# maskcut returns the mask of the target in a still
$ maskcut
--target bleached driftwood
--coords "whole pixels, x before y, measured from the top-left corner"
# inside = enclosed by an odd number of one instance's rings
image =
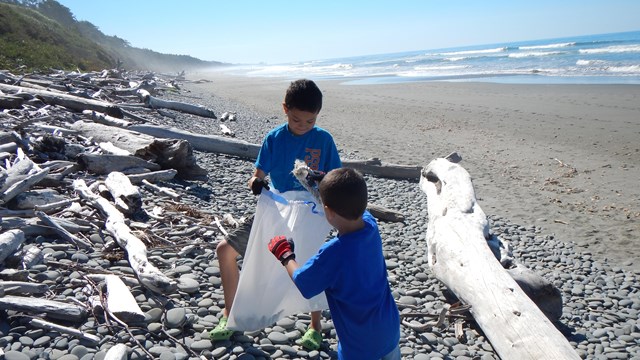
[[[82,113],[87,116],[95,122],[110,126],[122,127],[126,127],[132,124],[128,121],[107,115],[103,113],[98,112],[91,110],[86,110]]]
[[[567,340],[530,299],[501,265],[490,250],[486,240],[489,235],[489,226],[485,215],[477,202],[469,173],[459,165],[441,158],[434,160],[421,171],[420,188],[427,194],[429,219],[426,238],[428,247],[428,263],[436,278],[444,283],[460,300],[471,306],[470,311],[500,357],[506,359],[581,359]]]
[[[142,198],[139,189],[133,185],[127,176],[120,172],[111,172],[105,180],[105,184],[114,200],[116,208],[123,213],[129,215],[136,213],[142,208]]]
[[[92,334],[86,333],[76,329],[59,325],[54,323],[49,322],[36,318],[30,320],[29,324],[36,327],[55,331],[72,336],[85,341],[92,345],[96,345],[100,342],[101,338],[98,336]]]
[[[58,235],[74,244],[79,247],[88,248],[92,248],[92,245],[77,237],[72,234],[61,226],[52,218],[47,215],[41,211],[36,211],[35,215],[47,225],[56,231]]]
[[[78,121],[71,125],[71,128],[78,131],[84,136],[91,137],[97,142],[110,142],[116,147],[128,151],[136,157],[158,164],[161,169],[176,169],[181,177],[187,179],[201,179],[206,178],[207,172],[198,165],[193,153],[192,144],[182,139],[170,138],[161,139],[139,133],[135,131],[93,123],[89,123]],[[106,173],[113,171],[123,171],[116,169],[112,169]]]
[[[399,212],[376,204],[368,203],[367,206],[367,210],[376,218],[380,220],[392,222],[404,222],[405,218],[404,214]]]
[[[25,233],[21,230],[16,229],[12,229],[7,231],[0,234],[0,264],[4,263],[5,259],[9,256],[13,254],[25,240]]]
[[[162,108],[175,110],[191,114],[209,118],[216,119],[216,117],[213,111],[205,107],[199,105],[195,105],[172,101],[163,100],[152,96],[148,91],[140,88],[137,92],[140,98],[145,104],[151,108],[156,109]]]
[[[108,154],[119,155],[125,155],[123,156],[134,155],[129,152],[129,151],[117,147],[110,142],[100,142],[98,145],[104,152]]]
[[[15,183],[8,188],[2,193],[0,195],[0,204],[4,204],[12,199],[19,194],[25,191],[44,179],[47,175],[49,173],[49,169],[45,168],[32,175],[29,175],[23,179]]]
[[[18,195],[14,199],[15,204],[11,208],[18,210],[33,209],[37,206],[41,206],[62,201],[67,199],[67,197],[59,194],[56,190],[48,188],[44,189],[36,189],[24,192]]]
[[[126,250],[128,260],[136,276],[142,285],[157,293],[165,294],[173,292],[177,289],[177,283],[165,275],[147,260],[147,249],[143,242],[133,234],[125,222],[124,216],[107,200],[91,192],[83,180],[79,179],[73,182],[73,188],[82,198],[86,200],[94,207],[102,211],[106,216],[105,228],[114,238],[120,247]]]
[[[13,310],[37,314],[46,313],[48,317],[70,321],[80,321],[86,319],[87,313],[86,309],[76,304],[62,302],[38,298],[15,296],[6,296],[0,298],[0,310]]]
[[[192,133],[181,129],[144,124],[140,125],[132,125],[128,129],[155,137],[174,139],[182,139],[187,141],[192,145],[195,150],[225,154],[243,158],[256,159],[260,149],[259,145],[253,144],[242,140],[220,136],[199,134]]]
[[[221,133],[226,136],[234,137],[235,135],[235,133],[229,129],[226,125],[222,124],[220,124]]]
[[[18,281],[0,281],[0,287],[5,295],[15,295],[38,294],[43,294],[49,291],[49,287],[45,284],[34,283],[30,282]]]
[[[131,125],[129,129],[145,134],[156,137],[175,139],[182,139],[188,141],[195,150],[225,154],[250,159],[256,159],[260,150],[260,145],[233,138],[213,135],[194,134],[180,129],[174,128],[143,124],[144,125]],[[364,160],[355,160],[343,159],[342,163],[344,167],[351,167],[356,169],[363,173],[386,178],[407,179],[419,179],[421,167],[384,163],[378,159]]]
[[[139,173],[141,169],[146,169],[152,171],[160,170],[160,165],[134,156],[109,155],[107,154],[102,155],[96,154],[81,154],[77,157],[79,161],[89,172],[100,175],[105,175],[115,171],[124,172],[129,172],[134,171]]]
[[[174,179],[177,173],[176,169],[167,169],[165,170],[161,170],[147,173],[139,174],[132,174],[127,176],[130,180],[132,184],[137,184],[141,183],[145,180],[152,182],[163,181],[168,181]]]
[[[352,160],[346,159],[342,161],[342,166],[353,168],[363,173],[386,178],[403,179],[417,179],[420,175],[421,167],[415,166],[392,164],[382,163],[380,159],[375,158],[367,160]]]
[[[139,322],[144,320],[144,314],[138,305],[135,299],[123,281],[117,275],[106,275],[105,280],[107,291],[107,306],[110,312],[125,323]]]
[[[174,191],[170,189],[165,187],[161,187],[149,182],[145,179],[143,179],[142,182],[143,186],[152,190],[156,192],[167,195],[173,198],[173,199],[177,199],[181,196],[180,195]]]
[[[79,111],[92,110],[104,113],[114,117],[121,118],[123,117],[121,110],[114,104],[106,102],[83,98],[76,96],[52,91],[35,89],[19,86],[8,85],[0,83],[0,90],[12,92],[24,92],[41,98],[45,103],[53,105],[58,105]]]

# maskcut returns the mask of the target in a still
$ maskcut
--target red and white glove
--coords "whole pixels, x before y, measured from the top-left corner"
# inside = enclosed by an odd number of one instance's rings
[[[286,265],[289,260],[295,259],[294,246],[293,240],[284,236],[280,235],[281,236],[276,236],[271,239],[268,245],[270,252],[283,264],[281,265]]]

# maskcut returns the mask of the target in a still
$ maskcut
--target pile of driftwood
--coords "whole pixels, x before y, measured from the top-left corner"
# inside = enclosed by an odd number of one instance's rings
[[[217,216],[199,211],[181,203],[180,188],[161,186],[175,177],[186,179],[206,179],[206,171],[197,165],[191,144],[183,139],[155,138],[126,129],[134,124],[151,124],[155,116],[172,116],[164,108],[215,119],[213,111],[201,106],[161,100],[156,93],[179,90],[177,81],[151,75],[105,71],[97,73],[56,73],[44,75],[17,76],[0,71],[0,276],[0,309],[20,314],[31,326],[59,331],[82,339],[92,344],[99,344],[100,338],[63,324],[84,322],[91,313],[103,313],[107,323],[118,324],[128,330],[128,323],[138,323],[145,317],[129,290],[129,286],[140,285],[154,293],[168,295],[178,290],[179,283],[161,272],[147,257],[147,246],[172,248],[182,256],[194,251],[208,239],[228,233],[224,227],[235,227],[238,223],[228,214]],[[30,269],[43,265],[48,268],[77,269],[83,274],[83,280],[75,285],[87,288],[89,302],[85,304],[52,291],[47,282],[39,282],[31,276]],[[135,277],[102,269],[88,269],[77,263],[55,260],[50,252],[60,250],[73,253],[75,249],[89,254],[97,252],[111,260],[126,258]],[[142,209],[143,197],[155,197],[154,209]],[[188,239],[189,244],[166,240],[177,237]],[[123,352],[122,347],[114,347],[112,351]]]
[[[144,317],[129,289],[133,285],[140,285],[156,294],[172,294],[180,284],[160,271],[147,257],[147,247],[167,247],[185,255],[205,245],[205,240],[227,234],[227,229],[239,224],[232,216],[205,213],[182,204],[180,188],[167,186],[175,177],[191,180],[206,179],[206,171],[196,163],[192,150],[222,153],[254,160],[260,146],[233,138],[233,131],[221,123],[220,136],[199,135],[154,124],[154,118],[172,115],[174,111],[216,119],[214,112],[202,106],[163,100],[157,95],[169,91],[179,91],[181,78],[107,70],[93,73],[58,72],[17,76],[5,71],[0,72],[0,309],[21,313],[31,326],[52,329],[95,343],[101,341],[97,337],[49,320],[61,320],[78,323],[97,311],[123,327]],[[81,265],[52,259],[51,249],[72,252],[77,248],[89,253],[97,252],[110,259],[126,258],[135,277],[97,269],[82,269],[83,279],[77,285],[90,287],[90,304],[82,304],[52,292],[47,284],[34,282],[28,270],[36,266],[68,268]],[[364,161],[345,161],[346,165],[355,167],[366,173],[393,178],[419,178],[420,167],[385,164],[375,159]],[[381,220],[404,221],[402,213],[371,204],[369,210]],[[154,209],[142,208],[144,197],[154,197]],[[235,113],[224,113],[220,119],[235,121]],[[166,240],[177,237],[188,238],[189,244]],[[53,243],[45,243],[42,239],[55,239]],[[123,351],[119,346],[112,351]]]

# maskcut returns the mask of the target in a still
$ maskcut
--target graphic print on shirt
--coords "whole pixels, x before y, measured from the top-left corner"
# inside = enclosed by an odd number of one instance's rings
[[[306,148],[305,151],[307,154],[304,159],[305,163],[313,170],[319,170],[320,159],[321,155],[321,149],[314,149]]]

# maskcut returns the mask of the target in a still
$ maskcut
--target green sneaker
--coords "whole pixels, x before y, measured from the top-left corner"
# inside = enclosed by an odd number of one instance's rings
[[[210,340],[215,341],[227,340],[233,335],[234,331],[227,329],[227,325],[228,317],[222,317],[219,322],[217,326],[212,330],[211,330],[209,334]]]
[[[301,344],[305,349],[313,351],[314,350],[319,350],[322,342],[322,335],[317,331],[313,328],[309,327],[305,334],[303,336],[301,340]]]

